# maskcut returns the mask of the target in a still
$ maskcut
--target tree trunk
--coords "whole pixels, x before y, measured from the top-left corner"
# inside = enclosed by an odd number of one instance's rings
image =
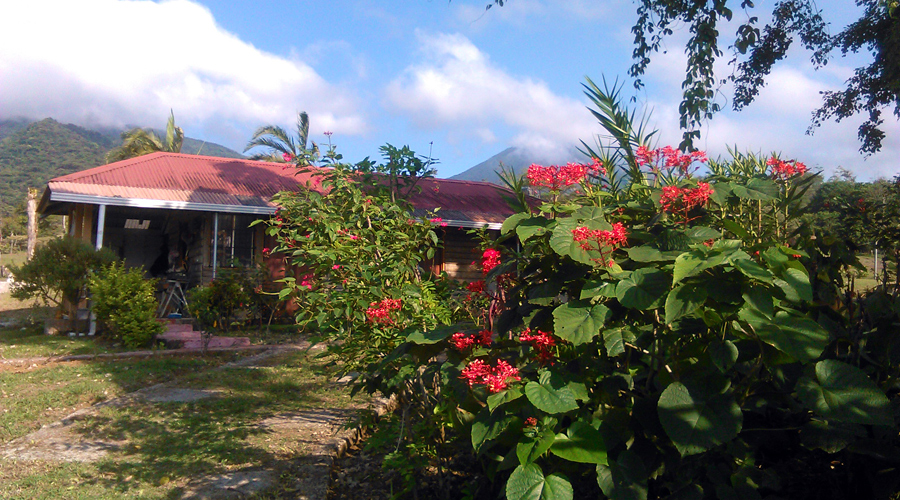
[[[27,258],[30,260],[33,256],[35,249],[37,234],[37,190],[33,188],[29,188],[28,190],[26,206],[27,216]]]

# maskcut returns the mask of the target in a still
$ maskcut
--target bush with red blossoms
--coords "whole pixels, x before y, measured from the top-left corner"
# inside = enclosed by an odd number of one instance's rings
[[[765,164],[771,168],[771,177],[778,179],[783,180],[807,173],[808,169],[804,163],[794,160],[783,161],[775,156],[771,156]]]

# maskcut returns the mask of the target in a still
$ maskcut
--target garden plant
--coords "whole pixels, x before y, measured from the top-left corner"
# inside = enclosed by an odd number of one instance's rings
[[[426,222],[413,220],[354,184],[352,169],[336,165],[324,175],[327,195],[312,192],[286,195],[270,230],[292,263],[302,266],[302,278],[289,278],[281,295],[304,302],[297,320],[331,330],[339,351],[360,374],[356,388],[398,395],[404,403],[390,466],[405,473],[404,493],[416,491],[416,477],[430,466],[441,476],[452,455],[464,453],[478,460],[491,482],[467,487],[468,497],[505,495],[508,500],[571,499],[577,494],[622,499],[671,498],[892,498],[900,489],[897,417],[898,340],[891,330],[900,310],[896,297],[883,291],[863,300],[846,294],[842,277],[860,262],[843,242],[801,224],[805,196],[817,177],[798,160],[734,152],[729,160],[711,161],[701,152],[683,153],[672,147],[651,147],[652,134],[616,101],[616,87],[601,89],[589,81],[586,89],[598,118],[616,142],[606,147],[583,146],[591,161],[557,166],[532,165],[525,180],[548,200],[534,210],[526,205],[503,224],[501,239],[486,247],[481,263],[486,280],[468,285],[468,308],[422,308],[423,303],[449,304],[414,265],[428,257],[430,233]]]

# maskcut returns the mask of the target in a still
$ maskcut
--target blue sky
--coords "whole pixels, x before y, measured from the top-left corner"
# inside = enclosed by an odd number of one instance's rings
[[[378,145],[409,145],[420,153],[440,158],[439,176],[452,176],[511,146],[527,147],[536,162],[563,161],[567,148],[602,132],[587,110],[581,87],[584,77],[624,80],[631,62],[634,4],[629,0],[510,0],[505,7],[485,10],[486,0],[356,0],[300,1],[178,0],[157,2],[114,0],[34,0],[0,4],[0,118],[48,116],[82,125],[139,125],[162,127],[171,108],[187,135],[241,150],[257,127],[270,123],[292,128],[297,110],[310,112],[312,140],[326,142],[326,130],[348,161],[377,155]],[[792,58],[777,68],[757,103],[741,113],[723,112],[705,126],[701,145],[713,156],[726,154],[726,144],[753,151],[780,151],[830,175],[840,165],[864,179],[900,174],[900,125],[891,121],[885,151],[866,160],[857,153],[856,119],[824,126],[811,137],[804,135],[821,90],[838,88],[859,60],[835,59],[820,71],[813,71],[803,50],[793,49]],[[677,108],[684,65],[683,44],[687,33],[675,33],[664,54],[657,54],[645,78],[646,88],[635,94],[628,83],[624,95],[636,97],[634,106],[652,109],[651,123],[660,130],[660,145],[679,143]],[[854,16],[854,8],[845,0],[818,1],[835,33]],[[757,15],[771,9],[772,0],[759,0]],[[727,108],[731,92],[725,86],[720,102]],[[725,56],[719,69],[728,73]]]

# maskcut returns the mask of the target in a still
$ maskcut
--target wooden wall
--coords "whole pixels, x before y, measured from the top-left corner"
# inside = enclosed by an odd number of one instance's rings
[[[474,236],[467,233],[467,229],[453,228],[446,228],[443,237],[443,261],[442,270],[452,278],[462,281],[476,281],[483,278],[480,268],[481,252],[478,239]],[[473,266],[473,262],[478,263]]]

